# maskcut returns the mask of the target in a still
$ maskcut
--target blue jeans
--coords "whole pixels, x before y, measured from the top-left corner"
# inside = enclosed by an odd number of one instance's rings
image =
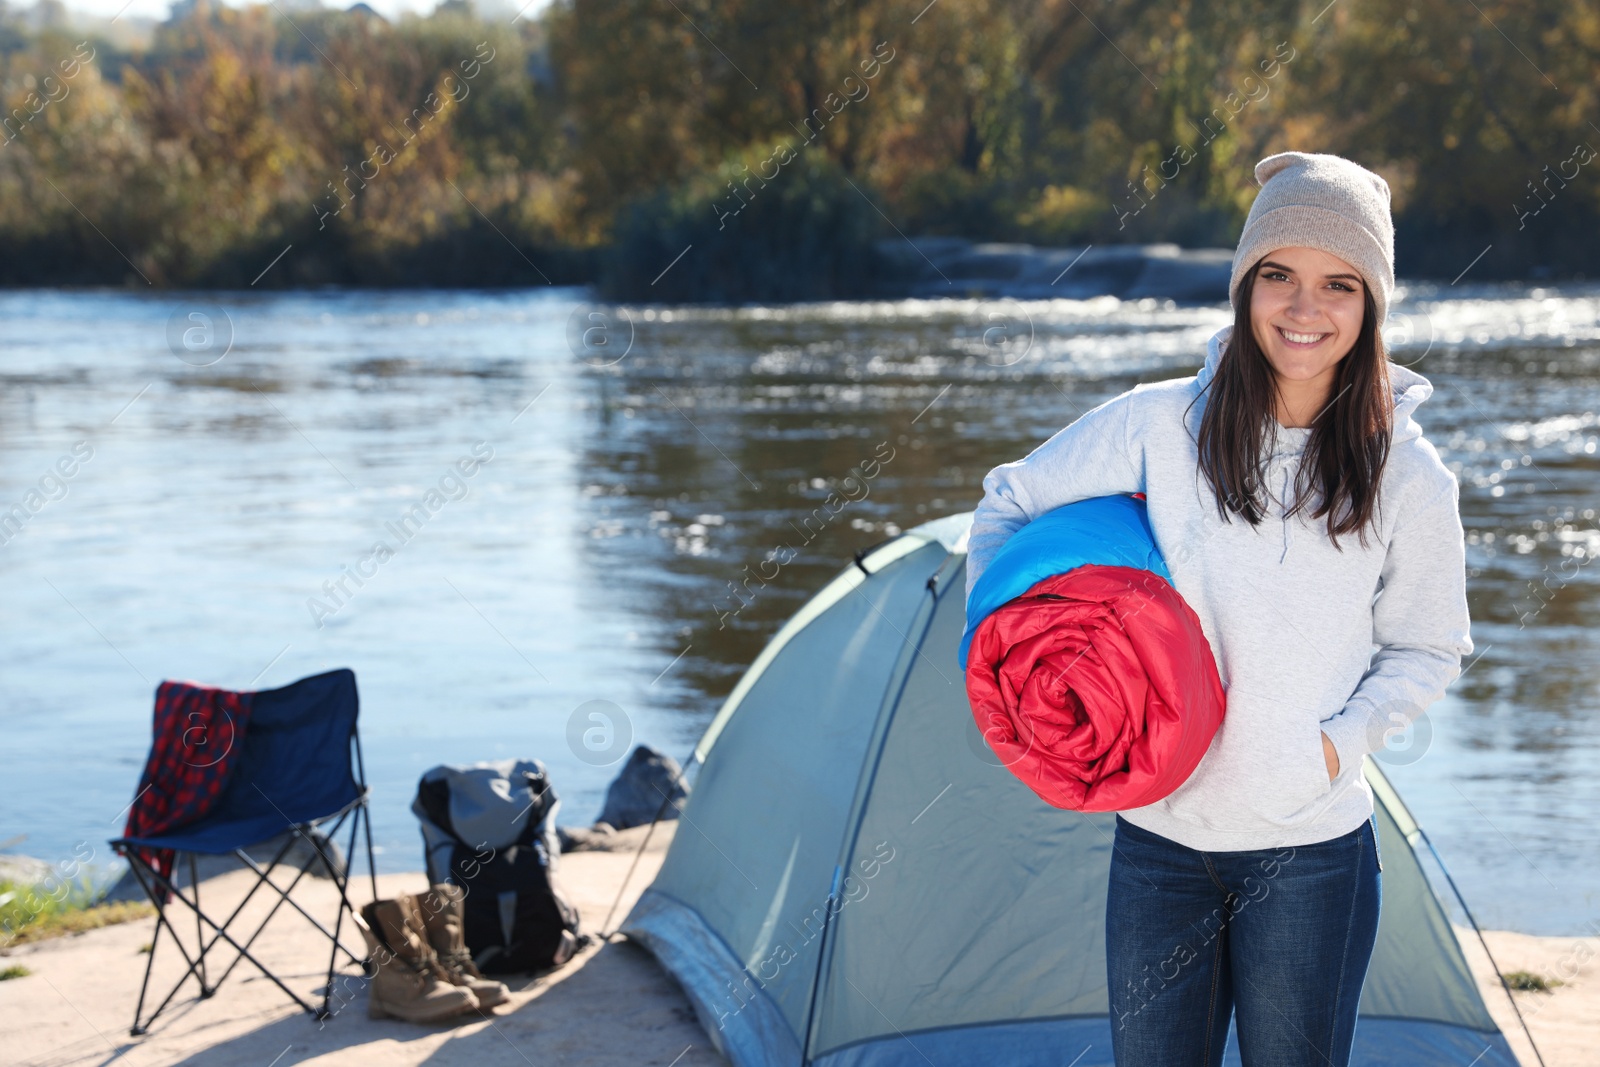
[[[1114,1059],[1118,1067],[1218,1067],[1222,1062],[1233,1013],[1243,1067],[1347,1067],[1361,991],[1376,939],[1381,899],[1380,867],[1374,820],[1336,839],[1279,849],[1208,852],[1194,850],[1133,825],[1118,814],[1106,913],[1107,972]]]

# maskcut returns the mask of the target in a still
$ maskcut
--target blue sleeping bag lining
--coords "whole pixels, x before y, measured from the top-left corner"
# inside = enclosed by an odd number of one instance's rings
[[[982,572],[967,601],[967,623],[957,656],[963,673],[966,669],[970,644],[977,627],[993,612],[1044,579],[1089,564],[1130,567],[1152,571],[1172,585],[1172,578],[1157,547],[1148,519],[1146,502],[1127,493],[1082,500],[1058,507],[1027,523],[1007,540]]]

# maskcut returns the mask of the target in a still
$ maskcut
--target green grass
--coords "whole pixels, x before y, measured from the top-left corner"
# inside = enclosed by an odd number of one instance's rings
[[[122,902],[100,905],[94,904],[97,894],[89,879],[85,878],[77,882],[35,887],[0,880],[0,947],[39,941],[151,916],[155,910],[147,903]]]
[[[1564,984],[1560,979],[1547,979],[1541,975],[1526,971],[1519,970],[1505,973],[1503,977],[1508,988],[1520,991],[1541,991],[1548,992],[1552,986],[1556,986]]]
[[[0,969],[0,981],[4,981],[28,976],[32,973],[28,968],[18,965],[14,965]]]

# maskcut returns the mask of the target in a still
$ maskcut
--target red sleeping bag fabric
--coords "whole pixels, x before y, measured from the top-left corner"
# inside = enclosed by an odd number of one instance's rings
[[[1006,767],[1046,802],[1058,808],[1095,812],[1125,810],[1151,804],[1169,795],[1191,775],[1205,753],[1224,716],[1225,697],[1213,656],[1197,616],[1165,578],[1145,569],[1090,564],[1044,579],[985,619],[974,634],[965,675],[970,704],[981,734]]]

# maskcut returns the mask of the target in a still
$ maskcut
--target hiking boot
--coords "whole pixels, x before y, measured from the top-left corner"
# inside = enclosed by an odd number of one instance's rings
[[[485,977],[476,965],[465,946],[463,920],[464,888],[449,884],[437,884],[427,893],[418,895],[418,903],[426,938],[438,957],[441,966],[455,985],[470,988],[478,1000],[480,1007],[491,1007],[508,1001],[510,991],[505,984]]]
[[[416,898],[408,894],[391,899],[374,901],[361,908],[362,930],[377,971],[369,987],[368,1015],[373,1018],[391,1017],[421,1023],[440,1021],[478,1008],[478,1001],[472,990],[450,982],[425,936]]]

